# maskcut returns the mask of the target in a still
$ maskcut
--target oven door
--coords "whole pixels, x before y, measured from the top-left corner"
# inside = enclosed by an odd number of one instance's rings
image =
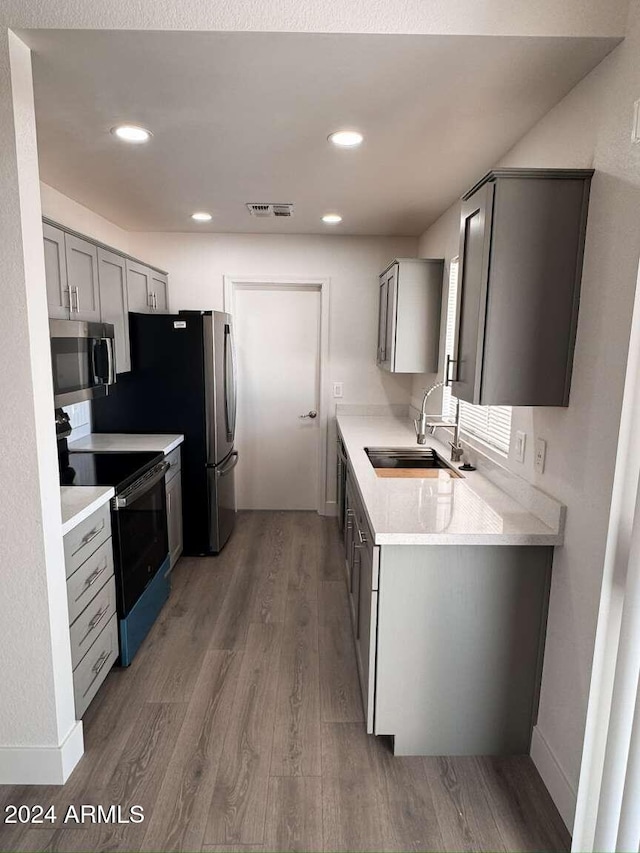
[[[165,484],[164,476],[169,467],[167,462],[162,462],[115,499],[113,512],[114,534],[117,558],[116,572],[119,616],[125,618],[168,557],[168,543]]]
[[[60,407],[105,395],[109,384],[115,383],[115,366],[113,342],[113,327],[106,324],[59,320],[50,320],[51,351],[55,406]]]

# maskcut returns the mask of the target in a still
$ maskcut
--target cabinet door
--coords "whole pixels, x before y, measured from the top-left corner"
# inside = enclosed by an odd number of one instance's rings
[[[64,232],[46,223],[43,223],[45,269],[48,309],[49,318],[69,319],[69,288],[67,278]]]
[[[452,384],[452,395],[469,403],[479,403],[487,298],[487,290],[493,195],[494,189],[493,184],[486,184],[469,199],[463,202],[461,221],[460,250],[460,275],[458,291],[457,321],[457,332],[455,346],[455,380]]]
[[[71,303],[71,318],[100,323],[100,307],[97,254],[97,247],[88,241],[67,233],[65,237],[65,247],[67,274]]]
[[[373,548],[371,543],[365,542],[360,549],[360,575],[356,643],[364,711],[368,734],[374,731],[374,701],[375,657],[376,652],[375,643],[377,624],[377,591],[373,589],[374,567],[374,561],[379,560],[379,548]]]
[[[101,315],[102,322],[113,324],[115,331],[115,344],[116,372],[121,373],[131,371],[129,339],[127,286],[126,275],[126,262],[124,258],[112,252],[99,248],[98,253],[99,283],[100,293]]]
[[[152,310],[163,313],[168,313],[169,309],[168,290],[168,277],[164,274],[155,271],[151,271],[151,280]]]
[[[395,354],[396,328],[397,291],[398,285],[398,266],[396,263],[386,275],[386,294],[387,298],[386,317],[385,348],[385,366],[390,370],[394,370]]]
[[[172,477],[166,488],[168,537],[170,558],[170,568],[172,569],[182,553],[183,547],[182,506],[182,489],[180,472]]]
[[[386,360],[385,351],[387,321],[387,285],[386,276],[380,277],[379,296],[378,338],[377,353],[377,362],[380,366]]]
[[[150,295],[152,290],[151,283],[151,270],[147,267],[134,261],[126,260],[128,308],[130,312],[145,313],[149,313],[151,309],[150,304]]]

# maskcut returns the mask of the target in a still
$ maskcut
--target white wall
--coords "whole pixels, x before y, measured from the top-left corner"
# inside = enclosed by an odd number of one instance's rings
[[[592,188],[570,406],[566,409],[513,409],[513,428],[528,432],[525,465],[510,458],[507,466],[568,506],[565,547],[556,550],[539,718],[533,749],[534,756],[567,822],[572,822],[580,764],[615,455],[617,435],[640,244],[640,146],[631,144],[633,104],[640,94],[640,4],[633,0],[626,41],[586,78],[502,159],[499,166],[558,167],[595,167]],[[421,237],[419,256],[457,255],[460,205],[455,205]],[[534,473],[532,448],[538,435],[549,442],[545,474]],[[416,377],[413,392],[414,402],[433,377]]]
[[[82,728],[75,720],[56,447],[46,297],[31,66],[28,48],[7,30],[0,32],[0,181],[1,188],[0,228],[3,238],[2,265],[3,310],[0,322],[0,380],[3,402],[0,418],[7,443],[0,460],[0,563],[2,570],[0,666],[0,784],[34,782],[54,784],[64,780],[82,753]]]
[[[330,278],[329,382],[344,382],[344,396],[339,402],[378,405],[405,404],[410,400],[412,376],[394,376],[378,369],[375,364],[378,300],[377,278],[381,270],[395,257],[416,257],[418,238],[344,237],[337,235],[253,235],[128,232],[46,185],[41,184],[43,212],[58,222],[169,271],[171,310],[202,309],[224,310],[223,276],[256,276],[292,278]],[[328,471],[333,473],[334,424],[330,427]],[[334,499],[334,482],[329,477],[328,500]]]

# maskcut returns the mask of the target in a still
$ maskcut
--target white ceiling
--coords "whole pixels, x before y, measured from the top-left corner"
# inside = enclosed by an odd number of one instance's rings
[[[34,51],[34,76],[41,179],[120,225],[133,230],[418,235],[619,43],[617,39],[308,34],[290,33],[217,33],[31,30],[23,35]],[[126,146],[109,134],[110,127],[127,120],[147,126],[155,134],[148,145]],[[294,218],[259,220],[249,216],[244,204],[250,201],[294,202]],[[344,126],[362,130],[366,142],[357,150],[337,150],[326,142],[327,134]],[[201,208],[213,212],[213,221],[205,226],[192,223],[190,213]],[[327,227],[319,218],[328,211],[341,212],[343,223]]]

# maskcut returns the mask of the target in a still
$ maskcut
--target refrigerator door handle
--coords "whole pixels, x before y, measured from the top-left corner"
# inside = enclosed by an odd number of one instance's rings
[[[234,348],[231,333],[231,327],[229,323],[225,323],[224,330],[224,374],[225,396],[225,418],[227,437],[228,441],[233,442],[235,437],[236,407],[236,378]]]
[[[219,477],[224,477],[234,469],[238,463],[239,459],[239,453],[235,450],[230,456],[227,463],[223,466],[216,468],[216,475]]]

